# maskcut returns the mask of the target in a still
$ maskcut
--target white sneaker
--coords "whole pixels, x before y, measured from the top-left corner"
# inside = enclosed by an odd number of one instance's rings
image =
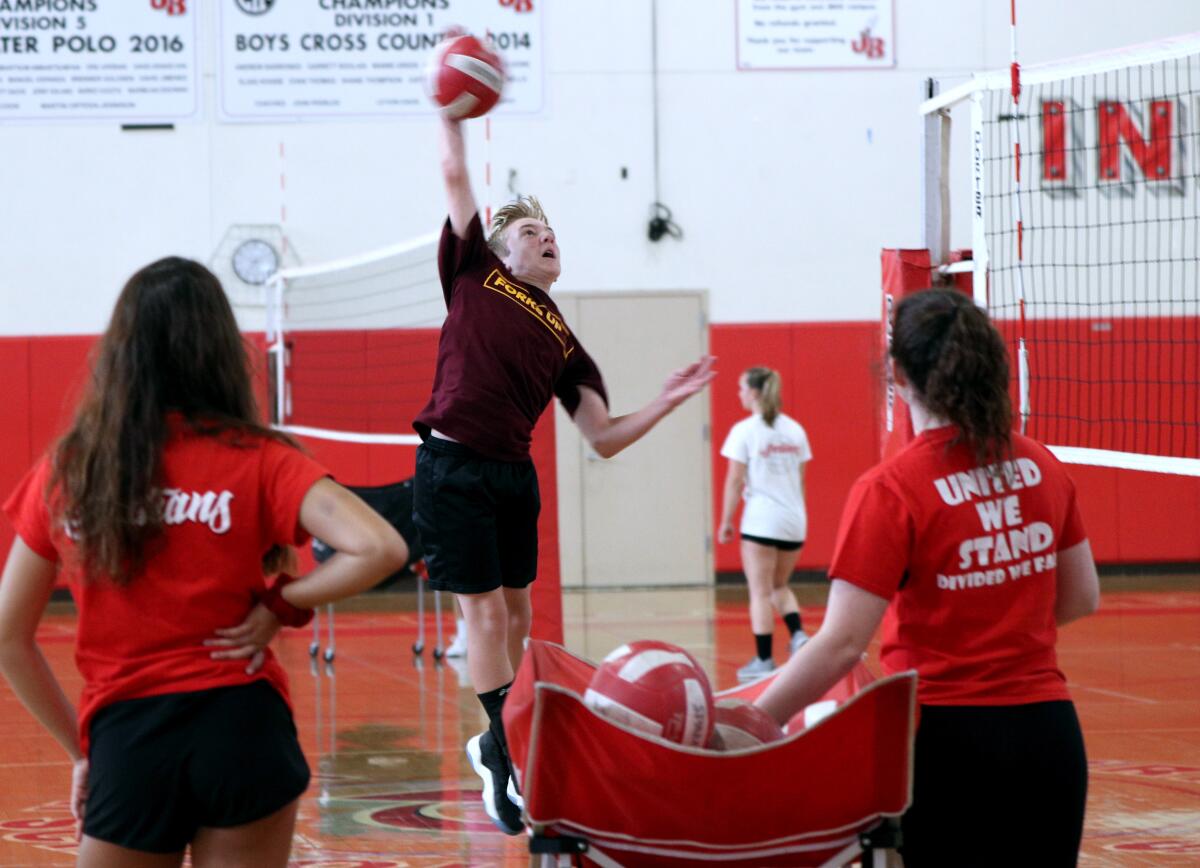
[[[458,687],[466,687],[470,686],[470,678],[465,658],[457,657],[444,657],[444,662],[447,667],[454,671]]]
[[[776,668],[773,660],[755,657],[749,662],[737,670],[737,677],[740,682],[747,682],[756,680],[770,674]]]
[[[808,634],[802,629],[791,636],[789,642],[789,651],[792,655],[801,648],[810,638]]]
[[[465,657],[467,654],[467,640],[464,621],[460,619],[456,619],[456,633],[451,639],[451,641],[444,652],[444,657]]]

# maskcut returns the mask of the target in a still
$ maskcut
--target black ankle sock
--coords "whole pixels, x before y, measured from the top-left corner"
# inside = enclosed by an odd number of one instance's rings
[[[773,634],[755,634],[756,651],[758,659],[769,660],[772,656],[772,644]]]
[[[792,636],[801,631],[802,627],[800,614],[796,612],[783,615],[784,623]]]
[[[489,729],[507,756],[507,743],[503,727],[502,714],[505,699],[513,682],[509,683],[488,692],[476,694],[489,719]]]

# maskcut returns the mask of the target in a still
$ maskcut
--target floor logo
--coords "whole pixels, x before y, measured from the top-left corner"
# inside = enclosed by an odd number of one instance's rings
[[[486,832],[494,828],[485,812],[477,790],[465,789],[459,790],[432,789],[420,791],[381,793],[344,798],[340,800],[344,806],[354,810],[353,819],[356,824],[407,831],[433,831]]]

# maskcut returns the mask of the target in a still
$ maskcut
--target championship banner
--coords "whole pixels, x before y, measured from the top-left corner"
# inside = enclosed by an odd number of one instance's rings
[[[856,0],[852,2],[832,2],[828,0],[736,0],[737,69],[744,70],[863,69],[895,67],[894,0]]]
[[[318,120],[431,115],[436,112],[426,93],[426,68],[446,30],[455,25],[488,42],[504,59],[508,79],[496,113],[529,116],[541,112],[543,103],[542,0],[220,0],[218,113],[225,121]]]
[[[197,68],[197,0],[0,0],[0,123],[9,120],[32,121],[63,120],[113,120],[140,123],[168,122],[196,117],[200,109]]]

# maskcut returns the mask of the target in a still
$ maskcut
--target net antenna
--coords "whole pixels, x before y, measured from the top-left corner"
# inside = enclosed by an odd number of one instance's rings
[[[312,266],[283,269],[266,286],[266,324],[273,427],[293,435],[353,443],[417,445],[419,441],[410,424],[428,398],[436,361],[437,339],[446,311],[437,269],[438,234],[434,233],[364,254]]]
[[[976,301],[987,308],[1017,362],[1018,403],[1023,429],[1066,462],[1200,476],[1200,146],[1193,119],[1200,108],[1200,32],[1144,45],[1022,68],[1014,61],[1009,69],[981,73],[942,94],[932,82],[919,109],[925,120],[925,241],[942,273],[971,269]],[[954,111],[969,106],[970,188],[955,189],[949,167],[949,127]],[[970,203],[973,260],[947,265],[949,202]]]

